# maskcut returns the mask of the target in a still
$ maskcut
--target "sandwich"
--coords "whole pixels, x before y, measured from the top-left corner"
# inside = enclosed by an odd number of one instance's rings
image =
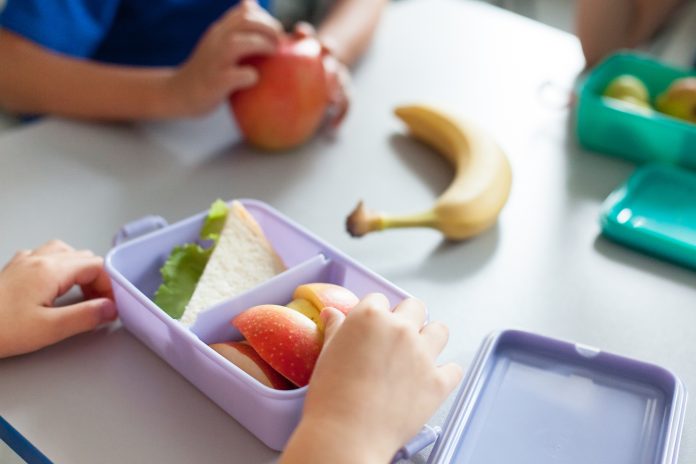
[[[162,283],[155,294],[154,302],[169,315],[186,326],[192,326],[201,313],[224,300],[231,298],[269,279],[285,270],[285,266],[265,236],[260,226],[240,202],[234,201],[229,205],[219,199],[212,205],[199,235],[201,240],[207,247],[195,242],[175,247],[161,269]]]

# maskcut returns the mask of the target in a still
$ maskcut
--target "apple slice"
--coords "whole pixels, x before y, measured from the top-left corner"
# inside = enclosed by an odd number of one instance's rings
[[[234,318],[231,323],[241,332],[247,341],[270,366],[294,384],[301,387],[308,384],[315,364],[323,344],[323,335],[316,324],[312,320],[295,310],[280,305],[260,305],[248,309]]]
[[[359,302],[358,297],[349,290],[342,286],[328,283],[310,283],[298,286],[293,295],[293,299],[306,299],[319,309],[319,311],[326,307],[332,307],[337,309],[346,314]]]
[[[309,300],[303,299],[295,299],[286,305],[288,308],[293,309],[306,316],[316,323],[319,329],[323,331],[324,326],[322,321],[319,316],[320,310],[313,304]]]
[[[230,342],[211,344],[210,347],[251,376],[263,384],[271,388],[282,390],[288,390],[297,388],[276,371],[266,362],[262,359],[252,346],[243,341],[241,342]]]

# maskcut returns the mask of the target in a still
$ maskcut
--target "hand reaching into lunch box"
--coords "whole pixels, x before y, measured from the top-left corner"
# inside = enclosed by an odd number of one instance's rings
[[[380,294],[369,294],[345,316],[340,311],[329,308],[322,311],[321,316],[325,324],[325,344],[315,367],[305,402],[302,420],[290,440],[281,459],[281,464],[316,462],[349,463],[388,463],[400,446],[414,436],[463,377],[461,368],[453,363],[437,366],[435,360],[447,343],[448,330],[442,323],[434,322],[423,325],[426,319],[425,307],[420,301],[413,299],[403,300],[391,313],[387,298]]]
[[[52,240],[33,250],[19,251],[0,272],[0,358],[32,352],[79,333],[91,330],[102,324],[116,319],[117,313],[113,299],[110,281],[103,267],[103,259],[87,250],[76,250],[62,241]],[[54,307],[56,299],[70,290],[75,285],[80,285],[86,301],[62,307]]]

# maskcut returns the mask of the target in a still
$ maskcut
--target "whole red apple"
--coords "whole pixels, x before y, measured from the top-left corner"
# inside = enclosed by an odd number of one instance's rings
[[[233,93],[230,98],[231,106],[238,125],[247,142],[259,148],[267,150],[284,150],[300,145],[309,139],[319,127],[330,103],[329,87],[324,64],[325,49],[315,37],[296,34],[282,37],[275,55],[248,58],[240,63],[254,66],[259,71],[259,81],[252,87]]]
[[[310,319],[299,312],[283,306],[269,304],[256,306],[248,309],[237,316],[232,320],[232,324],[239,330],[246,340],[270,366],[294,384],[301,387],[308,384],[315,364],[323,344],[323,336],[316,324]]]

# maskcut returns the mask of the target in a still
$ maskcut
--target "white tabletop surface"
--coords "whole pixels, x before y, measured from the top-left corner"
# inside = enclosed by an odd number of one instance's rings
[[[204,120],[131,126],[105,125],[46,119],[0,133],[0,262],[6,261],[16,249],[34,247],[54,236],[103,254],[108,251],[112,235],[125,223],[153,212],[173,222],[203,210],[215,198],[249,197],[263,200],[430,305],[432,317],[449,324],[453,336],[441,360],[457,360],[466,367],[486,334],[502,328],[521,328],[594,346],[671,368],[692,390],[696,384],[696,273],[621,247],[599,236],[598,215],[601,201],[633,171],[634,165],[579,149],[575,140],[570,112],[541,102],[538,90],[545,81],[570,89],[583,60],[575,37],[484,4],[462,0],[404,0],[390,5],[370,52],[354,75],[354,107],[336,138],[322,136],[296,152],[283,155],[256,154],[238,143],[224,110]],[[117,324],[28,355],[0,361],[0,413],[57,463],[271,463],[277,456]],[[390,112],[395,105],[410,102],[436,103],[474,120],[495,135],[511,160],[514,176],[512,194],[496,228],[477,238],[457,245],[444,242],[435,230],[399,230],[352,240],[344,231],[344,218],[360,197],[379,210],[403,212],[425,208],[450,181],[451,171],[439,157],[403,135],[403,129]],[[679,462],[696,462],[696,408],[689,407]],[[431,424],[442,424],[449,402],[432,418]]]

